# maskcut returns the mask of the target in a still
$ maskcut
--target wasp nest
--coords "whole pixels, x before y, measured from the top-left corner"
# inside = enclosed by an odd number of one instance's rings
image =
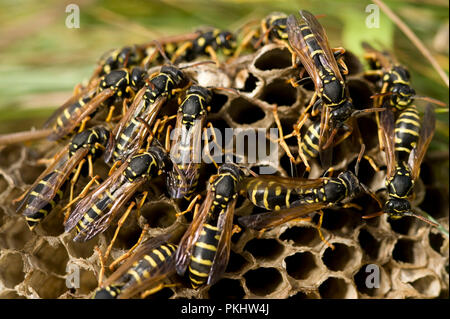
[[[364,221],[361,216],[378,211],[379,207],[366,195],[353,201],[364,208],[362,212],[354,208],[325,210],[322,225],[323,237],[336,248],[332,250],[319,236],[316,228],[318,216],[309,221],[295,221],[275,228],[260,235],[254,231],[244,229],[232,237],[232,250],[225,276],[212,286],[194,290],[185,285],[163,289],[156,295],[165,298],[361,298],[448,298],[448,262],[449,240],[435,229],[417,219],[405,218],[398,221],[389,221],[386,215]],[[45,167],[37,163],[50,146],[46,142],[41,142],[36,149],[20,146],[8,146],[0,151],[0,298],[88,298],[96,287],[100,266],[96,245],[104,251],[113,236],[115,227],[85,243],[72,242],[73,234],[63,232],[63,214],[56,209],[33,231],[29,230],[23,217],[16,213],[11,200],[21,195]],[[240,95],[216,92],[208,119],[217,129],[234,128],[267,128],[276,127],[272,110],[277,105],[284,133],[288,134],[312,96],[314,87],[308,83],[295,88],[287,81],[298,72],[291,67],[291,55],[287,49],[270,43],[253,54],[243,56],[226,67],[226,75],[208,64],[198,68],[196,78],[200,85],[234,87],[241,91]],[[136,243],[145,224],[150,225],[149,237],[170,231],[180,223],[186,223],[185,217],[174,217],[181,209],[165,196],[163,180],[152,183],[148,199],[139,216],[132,213],[121,230],[111,253],[112,258],[117,258]],[[421,181],[416,187],[415,207],[420,207],[448,228],[448,183],[441,185],[438,180],[445,166],[426,158],[422,167]],[[375,191],[384,187],[385,170],[384,157],[379,150],[376,125],[373,115],[357,118],[366,147],[366,154],[370,155],[381,168],[378,173],[363,158],[358,175],[361,181]],[[362,77],[363,65],[355,56],[347,51],[345,61],[349,68],[348,85],[354,104],[362,108],[372,105],[371,97],[375,85]],[[359,149],[349,138],[333,149],[333,167],[338,170],[349,169],[353,171]],[[292,168],[288,157],[280,147],[278,163],[275,168],[280,175],[291,175]],[[242,217],[258,210],[248,200],[240,198],[234,215]],[[213,165],[206,165],[201,173],[200,185],[204,188],[210,175],[217,172]],[[312,169],[310,177],[315,178],[322,174],[318,161],[311,160]],[[74,268],[79,270],[79,284],[72,289],[66,282],[71,282]],[[368,277],[375,269],[379,275],[375,286],[367,285]],[[297,154],[297,141],[292,137],[287,142],[293,154]],[[96,170],[107,170],[106,165],[97,162]]]

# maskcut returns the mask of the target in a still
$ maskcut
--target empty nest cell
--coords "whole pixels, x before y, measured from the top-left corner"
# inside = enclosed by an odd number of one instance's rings
[[[235,279],[223,278],[217,282],[217,283],[210,287],[208,294],[209,298],[214,299],[241,299],[245,296],[245,292],[241,285],[240,281]]]
[[[232,100],[229,105],[228,112],[231,117],[233,121],[239,124],[249,124],[254,123],[264,118],[265,114],[263,110],[258,106],[254,104],[249,100],[243,97],[239,97]],[[229,127],[228,125],[225,127]]]
[[[23,267],[23,261],[22,256],[18,253],[9,253],[0,257],[0,280],[4,285],[6,287],[12,289],[18,284],[24,280],[25,275]]]
[[[287,273],[292,277],[298,280],[303,280],[315,277],[315,274],[321,273],[321,269],[318,266],[316,260],[314,256],[311,252],[306,251],[304,252],[299,252],[293,255],[289,256],[284,259],[285,264]]]
[[[420,242],[404,238],[403,238],[398,240],[394,248],[392,255],[394,260],[401,263],[411,264],[419,266],[420,265],[425,265],[427,256],[423,246]]]
[[[295,226],[285,230],[280,236],[280,240],[287,241],[287,242],[291,241],[296,246],[315,246],[316,242],[321,242],[316,229],[311,227],[301,227]]]
[[[274,49],[268,50],[259,55],[254,62],[254,67],[262,71],[267,71],[277,69],[284,69],[290,67],[292,63],[291,55],[288,49],[284,47],[275,47]]]
[[[353,285],[342,278],[336,277],[328,277],[319,287],[319,292],[320,296],[324,299],[352,299],[357,298],[357,292]]]
[[[376,264],[364,264],[354,276],[354,281],[358,291],[370,297],[382,297],[389,291],[391,286],[390,281],[386,273],[383,268]]]
[[[281,284],[283,279],[281,275],[277,269],[273,268],[262,268],[251,270],[244,274],[244,276],[247,288],[254,294],[261,297],[266,296],[274,292]]]
[[[42,239],[40,245],[39,243],[33,251],[33,261],[40,269],[60,275],[64,275],[66,272],[66,267],[69,257],[66,248],[58,241],[51,244],[45,240]]]
[[[340,243],[332,243],[335,249],[333,250],[330,246],[326,249],[322,256],[322,261],[327,267],[329,269],[333,271],[342,271],[351,263],[355,264],[359,264],[359,260],[354,260],[357,256],[355,247],[353,247]]]
[[[264,87],[260,96],[260,99],[270,104],[274,104],[278,106],[292,106],[296,102],[297,98],[297,91],[286,79],[280,78],[282,79],[277,79],[272,82]]]
[[[376,260],[378,258],[379,254],[380,246],[380,242],[375,238],[372,235],[369,231],[365,229],[361,229],[358,238],[359,243],[362,249],[370,259]]]
[[[244,249],[252,254],[255,258],[259,259],[270,260],[274,260],[281,255],[284,250],[283,246],[275,239],[252,239],[245,245]]]

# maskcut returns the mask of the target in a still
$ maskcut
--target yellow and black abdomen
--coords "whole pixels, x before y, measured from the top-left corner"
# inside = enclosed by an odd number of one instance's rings
[[[205,223],[198,240],[194,246],[189,267],[189,277],[193,288],[198,288],[206,283],[216,254],[220,234],[217,227],[209,224]]]
[[[172,258],[177,246],[170,244],[162,244],[162,245],[154,249],[149,253],[144,255],[141,259],[135,262],[132,266],[126,273],[121,281],[125,283],[122,288],[122,291],[131,285],[135,284],[139,284],[146,279],[150,278],[154,273],[156,271]]]
[[[317,122],[310,126],[302,139],[300,146],[305,155],[306,153],[310,158],[314,158],[318,157],[319,153],[319,149],[320,129],[320,121],[317,121]]]
[[[418,142],[420,130],[420,118],[419,113],[414,105],[411,106],[402,111],[399,116],[395,124],[395,148],[396,158],[398,162],[407,162],[410,154]]]
[[[49,184],[48,180],[58,173],[57,171],[53,171],[44,177],[30,192],[25,205],[25,209],[23,213],[26,217],[25,218],[28,225],[31,230],[51,212],[57,204],[63,197],[63,191],[67,184],[68,183],[64,183],[62,187],[56,192],[55,196],[51,200],[47,200],[43,199],[42,193],[47,190],[53,186]]]

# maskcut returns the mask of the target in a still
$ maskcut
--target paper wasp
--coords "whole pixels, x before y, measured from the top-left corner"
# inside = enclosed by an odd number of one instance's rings
[[[380,109],[355,110],[343,76],[348,72],[344,62],[338,57],[345,51],[341,48],[331,50],[324,29],[313,15],[307,11],[301,10],[300,14],[303,20],[302,24],[291,14],[287,19],[287,29],[289,44],[294,54],[292,59],[298,58],[314,83],[315,91],[310,102],[294,126],[294,131],[289,135],[280,137],[280,144],[285,150],[292,162],[297,162],[291,153],[285,141],[288,136],[296,136],[300,151],[303,148],[300,135],[300,130],[308,118],[317,116],[320,111],[320,130],[313,130],[320,133],[318,143],[314,143],[318,150],[324,168],[328,168],[331,163],[331,146],[337,133],[341,128],[347,131],[341,141],[352,133],[356,127],[355,133],[358,133],[356,121],[352,120],[352,123],[347,123],[348,119],[364,113],[376,111]],[[282,133],[281,124],[275,107],[273,111],[276,124]],[[365,148],[362,138],[358,135],[361,146],[360,159]],[[309,166],[305,160],[305,156],[300,157],[309,170]]]
[[[391,219],[398,219],[405,216],[413,216],[435,226],[436,224],[421,216],[413,212],[409,199],[413,192],[415,182],[419,176],[420,172],[420,167],[430,142],[434,134],[435,126],[435,119],[433,107],[428,103],[421,124],[419,113],[414,105],[409,106],[401,112],[395,124],[393,110],[387,109],[381,113],[380,121],[382,130],[382,136],[385,147],[384,151],[386,156],[387,173],[386,174],[386,186],[389,198],[385,203],[382,211],[366,218],[374,217],[384,212],[388,214]]]
[[[92,298],[97,299],[125,299],[134,297],[138,295],[142,298],[174,284],[165,283],[169,277],[176,274],[174,254],[178,246],[174,242],[181,236],[180,232],[186,228],[178,226],[174,231],[145,241],[139,247],[106,281],[100,284],[100,286],[94,293]]]
[[[185,80],[187,78],[179,68],[169,65],[161,67],[160,72],[153,76],[137,94],[132,104],[119,122],[115,127],[105,153],[105,161],[109,162],[112,158],[114,162],[120,159],[124,159],[133,154],[141,148],[146,136],[145,131],[147,127],[137,120],[138,117],[143,118],[146,123],[151,127],[154,123],[161,108],[172,96]]]
[[[65,231],[68,232],[75,227],[77,233],[73,241],[87,241],[108,228],[117,212],[138,190],[143,185],[149,180],[157,176],[170,169],[172,165],[168,154],[161,146],[151,146],[149,150],[129,158],[120,166],[101,184],[94,190],[81,200],[77,204],[73,212],[65,224]],[[128,216],[134,204],[132,202],[124,216]],[[143,205],[146,195],[144,197],[138,205],[138,209]],[[120,221],[118,230],[121,225]]]
[[[189,62],[203,55],[209,55],[214,62],[218,65],[219,64],[216,52],[220,50],[227,56],[231,56],[236,48],[236,40],[234,34],[226,30],[212,29],[213,30],[202,31],[198,31],[195,39],[186,42],[182,44],[171,55],[171,52],[167,52],[171,58],[172,63],[177,63],[183,61]]]
[[[177,273],[182,276],[188,269],[191,284],[195,289],[205,284],[210,285],[214,284],[221,276],[225,270],[228,262],[230,251],[231,238],[233,231],[233,221],[234,209],[238,194],[238,190],[242,177],[242,172],[238,165],[231,163],[226,163],[219,167],[218,173],[210,178],[208,191],[206,197],[199,210],[195,212],[193,220],[180,242],[175,256]]]
[[[242,50],[251,43],[254,49],[258,48],[261,44],[265,45],[271,43],[277,43],[285,45],[290,51],[292,49],[287,45],[288,35],[286,30],[287,26],[287,18],[288,16],[284,13],[277,12],[273,12],[260,21],[260,27],[255,29],[251,31],[246,34],[238,47],[235,51],[234,55],[235,57],[239,56]]]
[[[334,178],[330,177],[324,177],[316,179],[310,179],[270,176],[249,177],[243,181],[243,188],[247,193],[248,199],[256,206],[273,211],[254,215],[240,217],[238,220],[239,224],[252,229],[261,230],[274,227],[325,208],[342,207],[351,207],[351,204],[342,204],[342,203],[365,192],[371,196],[378,202],[378,200],[366,186],[361,183],[351,171],[344,171]]]
[[[415,90],[411,85],[410,78],[411,78],[409,70],[404,66],[397,62],[395,58],[392,55],[385,51],[381,52],[375,49],[369,44],[366,41],[361,44],[366,52],[364,57],[368,62],[371,68],[371,70],[365,72],[365,76],[375,76],[380,79],[381,91],[373,96],[377,99],[375,104],[380,106],[384,105],[382,101],[383,97],[388,97],[388,105],[392,108],[398,111],[402,111],[412,103],[415,99],[419,99],[443,106],[446,104],[433,98],[417,96]]]
[[[25,206],[23,214],[26,218],[27,223],[30,229],[34,229],[35,226],[46,217],[61,199],[63,194],[63,189],[72,175],[70,194],[70,200],[72,200],[73,194],[73,188],[80,174],[84,163],[87,161],[89,165],[89,175],[93,179],[93,161],[101,155],[108,139],[110,132],[104,127],[98,126],[84,131],[74,136],[69,144],[56,154],[53,163],[39,176],[21,201],[17,209],[18,212]]]

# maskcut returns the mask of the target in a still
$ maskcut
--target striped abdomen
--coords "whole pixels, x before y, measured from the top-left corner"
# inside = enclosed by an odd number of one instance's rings
[[[57,117],[56,122],[56,128],[60,128],[63,129],[69,122],[71,120],[79,116],[85,104],[89,102],[92,98],[92,96],[88,96],[90,97],[85,97],[81,98],[76,102],[71,105],[65,109],[61,115]]]
[[[92,223],[99,219],[105,213],[106,209],[110,207],[113,203],[115,199],[107,190],[106,192],[107,196],[101,195],[101,199],[92,205],[92,206],[83,216],[78,222],[76,226],[76,233],[79,233],[85,229]]]
[[[320,60],[320,56],[324,54],[324,53],[319,44],[314,34],[309,26],[305,25],[301,25],[300,28],[302,36],[305,41],[308,48],[308,52],[311,59],[313,59],[316,65],[317,66],[321,66],[322,64]]]
[[[156,271],[172,258],[175,251],[176,251],[177,247],[176,245],[168,244],[163,244],[158,247],[154,249],[149,253],[144,255],[140,260],[136,261],[128,271],[124,275],[120,281],[124,283],[122,290],[126,289],[126,288],[135,283],[139,284],[146,279],[150,278],[154,273]]]
[[[311,158],[316,158],[319,154],[319,150],[320,128],[320,122],[316,122],[316,123],[310,126],[302,139],[300,146],[302,150],[305,154]]]
[[[25,218],[28,225],[31,230],[41,221],[45,218],[63,197],[63,193],[62,189],[65,187],[66,183],[61,187],[63,188],[58,190],[57,191],[55,197],[49,201],[47,200],[43,200],[41,193],[48,189],[54,187],[48,183],[48,180],[56,174],[60,173],[57,171],[53,171],[47,175],[36,185],[34,189],[30,190],[30,193],[26,203],[25,209],[23,213],[26,217]]]
[[[262,182],[256,180],[250,183],[247,189],[248,197],[253,204],[259,207],[264,208],[268,210],[278,210],[291,207],[291,205],[297,202],[300,198],[297,193],[293,189],[285,187],[277,183],[273,183],[269,182],[266,186],[262,186]]]
[[[194,246],[189,267],[189,277],[193,288],[198,288],[206,283],[216,254],[220,234],[217,227],[206,222],[204,225],[199,238]]]
[[[407,162],[410,154],[412,150],[416,145],[418,141],[420,130],[420,117],[416,107],[412,105],[401,112],[395,124],[395,150],[396,160],[399,162]]]

